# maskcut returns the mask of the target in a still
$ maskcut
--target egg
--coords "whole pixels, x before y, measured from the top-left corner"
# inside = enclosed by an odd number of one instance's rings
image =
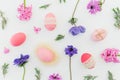
[[[53,31],[56,27],[56,18],[53,13],[48,13],[47,15],[46,13],[45,20],[45,28],[49,31]]]
[[[15,34],[11,37],[10,41],[11,45],[16,47],[21,45],[25,42],[26,38],[26,37],[25,33],[20,32]]]
[[[51,49],[44,47],[40,47],[39,49],[38,47],[37,54],[38,58],[43,62],[46,63],[50,63],[54,61],[55,59],[55,54]]]
[[[103,29],[99,28],[101,29],[97,29],[93,32],[92,37],[92,39],[95,41],[100,41],[104,39],[106,37],[107,33],[105,29]]]
[[[81,61],[86,68],[91,69],[95,67],[95,62],[91,54],[89,53],[83,53],[81,57]]]

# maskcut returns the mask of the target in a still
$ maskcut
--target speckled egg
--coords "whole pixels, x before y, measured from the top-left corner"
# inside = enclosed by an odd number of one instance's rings
[[[92,34],[92,39],[95,41],[99,41],[103,40],[106,36],[107,35],[107,31],[105,29],[99,28],[101,29],[96,29]]]
[[[95,67],[95,62],[91,54],[89,53],[83,53],[81,57],[81,61],[86,68],[91,69]]]
[[[53,31],[56,27],[56,18],[53,13],[48,13],[47,15],[46,13],[45,20],[45,28],[49,31]]]
[[[53,62],[55,59],[55,54],[51,49],[44,47],[40,47],[37,52],[37,55],[38,57],[42,62],[49,63]]]
[[[11,37],[10,41],[11,45],[17,47],[15,46],[19,46],[24,43],[26,39],[26,35],[24,33],[20,32],[15,34]]]

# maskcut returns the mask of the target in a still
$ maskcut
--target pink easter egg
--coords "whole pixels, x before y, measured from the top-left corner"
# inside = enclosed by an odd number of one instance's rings
[[[53,51],[45,47],[40,47],[37,52],[37,55],[39,59],[43,62],[48,63],[53,62],[55,58],[55,55]]]
[[[47,15],[46,13],[45,20],[45,28],[49,31],[53,31],[56,27],[56,18],[53,13],[48,13]]]
[[[106,36],[107,34],[106,30],[99,28],[101,29],[97,29],[93,32],[92,37],[92,39],[95,41],[99,41],[103,40]]]
[[[95,62],[91,54],[87,53],[83,53],[81,57],[81,61],[86,68],[91,69],[95,67]]]
[[[26,39],[26,35],[24,33],[20,32],[15,34],[11,37],[10,41],[11,45],[16,47],[17,46],[21,46],[19,45],[23,44]]]

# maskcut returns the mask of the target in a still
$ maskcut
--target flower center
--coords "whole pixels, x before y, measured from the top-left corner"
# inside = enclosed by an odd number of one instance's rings
[[[95,6],[91,5],[90,9],[94,9],[94,7]]]
[[[110,56],[110,54],[107,54],[107,56]]]
[[[57,77],[55,76],[52,78],[57,79]]]
[[[73,51],[73,48],[70,48],[69,50],[70,52]]]

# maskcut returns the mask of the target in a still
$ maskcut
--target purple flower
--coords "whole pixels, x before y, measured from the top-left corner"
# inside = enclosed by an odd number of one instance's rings
[[[75,54],[77,54],[77,48],[73,47],[72,45],[68,45],[66,49],[65,47],[65,53],[67,56],[68,54],[70,58],[71,57]]]
[[[112,48],[108,48],[106,49],[102,52],[101,56],[105,61],[106,62],[112,62],[116,63],[120,62],[120,60],[117,59],[118,53],[119,55],[120,50]]]
[[[29,60],[29,55],[25,55],[21,54],[20,58],[17,58],[14,60],[14,64],[22,67],[22,65],[23,67],[25,63],[27,63],[28,58]]]
[[[101,9],[100,1],[94,0],[92,0],[88,3],[87,8],[88,10],[89,8],[89,12],[92,14],[94,14],[102,10]]]
[[[79,28],[75,26],[71,28],[70,28],[69,32],[74,36],[78,35],[80,32]]]
[[[84,33],[86,31],[85,27],[81,26],[77,26],[79,27],[75,26],[71,28],[70,28],[69,32],[74,36],[78,35],[80,33]]]
[[[53,74],[49,76],[49,80],[62,80],[61,76],[58,74],[54,74],[56,73]]]
[[[86,29],[86,28],[82,26],[78,26],[78,27],[80,31],[80,33],[85,33]]]

